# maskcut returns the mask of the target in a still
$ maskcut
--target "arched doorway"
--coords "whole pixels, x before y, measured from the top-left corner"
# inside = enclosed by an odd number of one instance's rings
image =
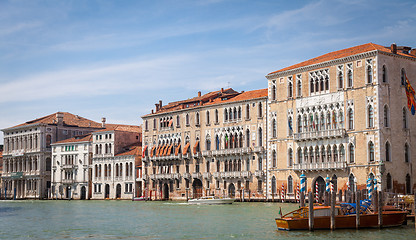
[[[104,198],[107,199],[109,199],[110,193],[110,188],[109,184],[106,184],[105,187],[105,194]]]
[[[71,188],[72,187],[68,186],[66,188],[66,198],[69,199],[71,198]]]
[[[325,192],[326,185],[325,180],[320,176],[318,177],[317,177],[313,183],[312,188],[313,188],[313,192],[316,193],[316,184],[318,184],[318,193],[323,194],[324,190]]]
[[[164,183],[163,186],[163,200],[169,200],[169,187],[167,183]]]
[[[228,191],[229,197],[234,198],[235,196],[235,187],[233,183],[231,183],[230,185],[229,183]]]
[[[405,183],[406,191],[405,193],[407,194],[411,194],[411,179],[409,174],[406,175]]]
[[[81,194],[80,198],[81,200],[85,200],[86,198],[86,188],[87,187],[83,186],[81,188]]]
[[[120,199],[121,197],[121,184],[117,184],[116,189],[116,199]]]
[[[202,183],[200,179],[194,179],[192,186],[193,186],[193,198],[198,198],[202,197]]]
[[[350,191],[353,191],[354,193],[355,189],[355,178],[353,174],[351,173],[349,176],[349,185]]]

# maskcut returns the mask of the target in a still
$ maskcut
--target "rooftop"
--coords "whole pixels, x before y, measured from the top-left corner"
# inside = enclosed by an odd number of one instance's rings
[[[344,49],[328,53],[291,66],[269,73],[268,75],[272,75],[277,73],[295,69],[311,65],[327,62],[332,60],[344,58],[350,56],[356,55],[362,53],[374,51],[378,51],[395,54],[408,57],[416,58],[414,54],[414,49],[410,52],[408,51],[412,48],[407,47],[399,46],[394,45],[397,51],[393,51],[393,43],[391,47],[385,47],[377,44],[371,43],[360,45],[349,48]]]
[[[93,141],[92,140],[92,135],[90,134],[85,134],[87,135],[82,135],[76,136],[72,138],[67,139],[59,141],[53,144],[71,143],[84,142],[88,141],[89,142]]]

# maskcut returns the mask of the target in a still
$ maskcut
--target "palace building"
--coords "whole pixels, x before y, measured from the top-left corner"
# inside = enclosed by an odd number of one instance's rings
[[[239,198],[263,199],[265,187],[266,153],[266,142],[267,130],[266,125],[267,111],[266,107],[267,99],[267,89],[244,92],[237,92],[230,88],[212,92],[202,95],[199,91],[197,97],[170,103],[164,106],[161,101],[156,105],[156,109],[150,114],[143,116],[143,189],[143,196],[153,199],[167,199],[182,200],[212,195],[223,197],[228,196]]]
[[[55,142],[81,135],[103,128],[101,124],[73,114],[65,112],[58,112],[56,113],[26,122],[22,124],[2,130],[4,134],[3,169],[2,176],[4,193],[5,191],[8,198],[16,197],[17,199],[36,198],[49,198],[51,191],[52,150],[51,145]]]
[[[314,190],[317,184],[320,192],[325,188],[325,180],[328,176],[334,184],[335,189],[364,189],[368,179],[372,179],[375,186],[386,191],[405,193],[412,193],[416,182],[416,173],[413,172],[412,163],[416,156],[415,146],[416,136],[416,118],[409,110],[406,94],[407,78],[412,86],[416,87],[416,50],[409,47],[397,46],[393,44],[389,47],[370,43],[329,53],[270,73],[266,77],[268,81],[268,129],[268,185],[267,194],[271,197],[279,195],[282,187],[288,198],[293,198],[302,173],[307,177],[307,191]]]

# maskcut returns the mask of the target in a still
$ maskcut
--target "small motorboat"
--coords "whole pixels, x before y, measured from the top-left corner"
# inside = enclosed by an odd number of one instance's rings
[[[208,197],[204,197],[193,199],[188,200],[188,204],[208,204],[206,205],[215,204],[231,204],[236,200],[233,198],[221,198],[214,196],[206,196]]]
[[[275,219],[278,230],[309,230],[308,219],[309,207],[302,207],[283,216]],[[349,204],[343,203],[335,206],[335,229],[356,229],[356,219],[355,204]],[[405,223],[407,212],[405,211],[390,209],[382,210],[383,227],[391,227],[403,225]],[[314,205],[314,229],[330,229],[330,215],[331,211],[329,206],[322,206]],[[360,215],[360,223],[359,228],[374,228],[378,227],[378,213],[371,212],[368,207],[364,205],[365,207],[361,206]]]
[[[131,200],[134,201],[145,201],[147,200],[143,197],[135,197]]]

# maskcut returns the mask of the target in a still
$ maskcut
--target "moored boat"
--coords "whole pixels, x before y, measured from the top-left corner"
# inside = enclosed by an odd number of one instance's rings
[[[309,210],[308,207],[302,207],[283,216],[275,219],[278,230],[309,230],[308,219]],[[342,204],[335,207],[335,229],[356,229],[356,217],[355,210],[351,211],[353,205],[342,205]],[[314,206],[314,229],[330,229],[330,215],[331,211],[329,206]],[[406,220],[406,216],[407,212],[399,210],[390,210],[388,211],[382,211],[383,227],[393,227],[402,225]],[[360,213],[360,223],[359,228],[371,228],[378,227],[378,214],[370,212],[368,209],[366,209]]]
[[[134,201],[144,201],[147,200],[143,197],[135,197],[131,200]]]
[[[208,197],[204,197],[193,199],[188,200],[188,204],[226,204],[231,204],[236,200],[233,198],[221,198],[213,196],[206,196]]]

